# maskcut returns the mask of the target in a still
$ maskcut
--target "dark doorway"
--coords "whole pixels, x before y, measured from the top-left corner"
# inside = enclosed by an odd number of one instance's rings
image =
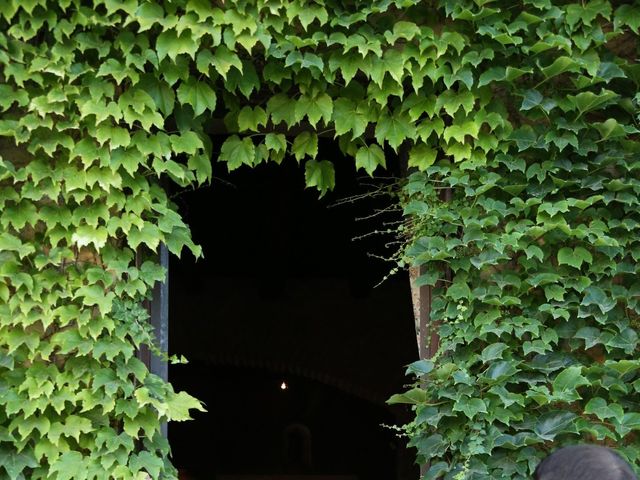
[[[227,173],[225,165],[214,165],[215,180],[210,187],[176,194],[175,200],[205,254],[204,260],[172,259],[170,266],[170,353],[187,356],[190,364],[170,367],[169,376],[176,389],[189,391],[206,403],[209,413],[196,415],[196,421],[170,425],[169,434],[175,464],[192,479],[291,478],[358,480],[414,479],[418,476],[404,450],[404,441],[382,425],[402,422],[403,408],[388,409],[383,400],[402,389],[404,366],[417,358],[408,279],[402,274],[376,286],[393,265],[368,257],[368,252],[387,256],[393,251],[384,247],[391,237],[375,236],[354,243],[353,238],[375,229],[385,228],[383,223],[399,219],[399,214],[386,214],[369,221],[354,221],[390,204],[389,198],[373,197],[331,209],[336,200],[371,189],[360,185],[351,161],[342,158],[332,142],[321,142],[320,152],[336,163],[336,191],[319,200],[317,192],[304,188],[303,168],[294,161],[285,161],[282,165],[268,164]]]

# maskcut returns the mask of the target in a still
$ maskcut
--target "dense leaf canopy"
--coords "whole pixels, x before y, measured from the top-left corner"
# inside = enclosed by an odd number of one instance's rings
[[[460,55],[454,62],[438,57],[434,68],[455,71],[464,78],[457,85],[433,84],[431,92],[438,119],[445,113],[442,129],[425,142],[436,150],[409,179],[404,191],[405,212],[411,219],[402,233],[410,238],[404,261],[423,268],[418,284],[435,286],[431,317],[442,341],[435,358],[412,365],[409,370],[420,379],[414,389],[391,400],[415,405],[416,419],[406,428],[422,462],[432,462],[424,478],[530,478],[537,463],[551,449],[566,443],[595,442],[614,446],[633,463],[640,464],[637,431],[640,427],[640,363],[638,359],[638,298],[639,156],[638,129],[638,34],[640,7],[635,1],[621,5],[601,0],[576,3],[533,0],[518,2],[444,2],[443,9],[462,39]]]

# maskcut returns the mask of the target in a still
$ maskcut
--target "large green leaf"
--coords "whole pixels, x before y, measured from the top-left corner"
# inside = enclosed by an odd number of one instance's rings
[[[333,190],[335,183],[335,173],[333,164],[327,160],[317,161],[312,159],[305,162],[305,179],[307,187],[316,187],[321,193],[321,197],[325,195],[328,190]]]
[[[299,163],[304,157],[308,156],[312,158],[312,159],[316,157],[318,152],[318,138],[316,133],[309,132],[303,132],[295,137],[291,150],[295,158]]]
[[[189,30],[184,30],[179,34],[174,30],[166,30],[157,37],[156,44],[156,50],[159,60],[162,60],[166,55],[174,61],[179,54],[186,54],[195,60],[195,54],[199,46]]]
[[[375,131],[375,138],[381,146],[386,141],[395,151],[405,139],[413,139],[415,136],[415,130],[409,118],[406,114],[398,114],[390,116],[384,115],[378,119]]]
[[[356,154],[356,168],[365,170],[367,174],[372,175],[378,166],[386,169],[386,161],[384,152],[377,144],[372,144],[372,145],[361,147]]]
[[[581,268],[582,263],[591,264],[593,260],[591,253],[583,247],[577,247],[573,249],[566,247],[562,247],[558,252],[557,258],[559,264],[566,264],[572,266],[576,268]]]
[[[315,126],[322,119],[327,126],[331,120],[333,111],[333,102],[330,96],[325,93],[323,93],[315,97],[301,96],[295,104],[295,113],[296,121],[301,121],[306,115],[311,125]]]
[[[212,113],[215,109],[216,105],[216,95],[209,85],[193,78],[190,78],[189,80],[180,84],[177,91],[177,97],[181,104],[191,106],[196,116],[201,114],[208,110]]]
[[[551,441],[558,435],[565,432],[569,432],[573,430],[573,425],[576,419],[576,414],[569,411],[555,410],[557,411],[551,411],[541,416],[537,421],[535,425],[534,431],[538,436],[544,440]]]
[[[333,119],[336,135],[342,135],[350,131],[354,139],[364,134],[370,120],[369,115],[369,108],[364,104],[355,105],[357,104],[348,98],[340,98],[335,101],[333,111]]]
[[[219,160],[227,162],[227,168],[231,171],[238,168],[242,165],[252,166],[255,159],[255,146],[250,138],[244,138],[242,139],[236,135],[233,135],[225,140],[221,148]]]

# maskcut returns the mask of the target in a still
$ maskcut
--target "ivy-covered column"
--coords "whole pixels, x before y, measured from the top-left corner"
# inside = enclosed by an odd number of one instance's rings
[[[402,233],[410,238],[404,261],[425,270],[418,282],[435,287],[430,318],[439,324],[440,347],[433,359],[416,362],[408,370],[417,377],[415,388],[391,400],[415,405],[416,419],[405,428],[422,464],[429,464],[426,479],[529,479],[540,459],[562,444],[589,442],[611,445],[638,468],[640,461],[640,363],[638,359],[640,180],[638,29],[640,25],[640,4],[595,0],[575,3],[545,0],[483,1],[441,1],[448,24],[462,37],[459,57],[435,56],[430,72],[457,71],[468,78],[467,86],[438,91],[429,104],[429,113],[444,122],[428,143],[434,153],[428,165],[408,178],[403,202],[409,220]],[[445,188],[452,191],[452,201],[443,202],[441,192]],[[447,267],[454,273],[450,281],[443,273]]]
[[[158,182],[158,176],[168,171],[184,184],[194,179],[193,157],[204,152],[203,143],[192,131],[165,133],[165,114],[150,94],[155,77],[137,67],[152,59],[148,39],[122,28],[127,17],[111,3],[88,7],[85,2],[32,2],[0,1],[0,356],[0,479],[121,479],[176,478],[168,458],[169,446],[160,433],[161,421],[188,419],[188,409],[202,406],[185,392],[175,393],[169,384],[149,373],[134,353],[143,344],[153,345],[146,313],[141,304],[164,274],[153,253],[162,241],[177,255],[185,246],[200,254],[189,238],[189,233]]]

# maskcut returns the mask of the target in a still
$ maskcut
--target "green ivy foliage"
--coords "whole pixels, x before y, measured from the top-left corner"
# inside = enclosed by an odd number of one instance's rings
[[[184,392],[178,393],[147,370],[134,354],[141,345],[153,343],[140,302],[149,297],[152,285],[166,276],[154,256],[161,242],[178,256],[185,247],[198,256],[200,251],[162,186],[165,179],[186,187],[209,182],[214,158],[233,169],[291,157],[304,165],[306,184],[325,194],[336,183],[333,162],[318,155],[318,136],[333,135],[358,168],[370,174],[385,163],[385,146],[397,150],[404,141],[428,135],[420,106],[409,111],[425,81],[429,59],[461,48],[460,35],[433,23],[431,4],[413,0],[339,1],[285,0],[1,0],[0,5],[0,479],[116,479],[175,478],[167,444],[160,434],[161,421],[187,419],[189,409],[203,407]],[[212,119],[223,120],[228,136],[222,144],[213,144],[208,133]],[[452,83],[456,73],[443,72]]]
[[[454,26],[459,52],[435,56],[424,64],[431,81],[414,106],[427,124],[438,126],[411,151],[420,169],[409,177],[403,192],[406,213],[410,219],[402,232],[410,242],[403,259],[423,269],[417,284],[433,286],[432,324],[441,337],[436,357],[411,364],[409,372],[418,379],[413,389],[390,400],[414,405],[416,419],[405,428],[422,464],[429,464],[424,479],[529,479],[540,459],[561,444],[592,442],[612,446],[637,467],[640,463],[640,362],[638,358],[640,226],[640,179],[638,30],[640,26],[640,3],[597,0],[574,2],[543,0],[495,1],[441,1],[445,24]],[[455,83],[447,79],[445,72],[459,76]]]
[[[164,274],[154,255],[162,242],[177,256],[185,249],[201,254],[161,184],[166,179],[185,187],[210,182],[212,158],[224,162],[230,170],[291,157],[304,166],[306,184],[325,194],[336,182],[332,160],[319,153],[318,136],[332,135],[358,168],[369,174],[386,165],[385,152],[406,149],[413,174],[402,199],[408,217],[406,261],[426,268],[421,282],[435,283],[446,265],[454,279],[437,290],[433,316],[441,322],[442,348],[438,358],[411,367],[423,379],[418,388],[395,400],[414,402],[417,418],[408,430],[422,462],[431,461],[430,477],[518,478],[526,475],[551,442],[583,438],[620,444],[634,462],[633,435],[640,422],[636,405],[635,249],[637,39],[640,17],[637,3],[615,4],[601,0],[574,3],[546,0],[1,0],[0,5],[0,479],[175,479],[167,443],[159,433],[162,420],[187,420],[189,408],[203,408],[195,399],[152,376],[135,356],[136,348],[153,342],[141,303]],[[212,120],[222,120],[228,137],[218,145],[209,136]],[[453,201],[442,202],[442,188],[451,188]]]

